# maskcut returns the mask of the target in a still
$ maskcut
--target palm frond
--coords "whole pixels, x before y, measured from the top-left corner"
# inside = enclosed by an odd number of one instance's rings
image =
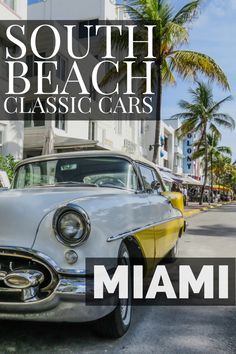
[[[211,122],[209,126],[209,131],[210,129],[211,134],[208,135],[212,137],[212,143],[210,144],[214,145],[212,144],[218,145],[218,142],[221,140],[222,136],[221,132],[219,130],[215,124]],[[209,142],[209,137],[208,140]]]
[[[197,15],[202,1],[200,0],[195,0],[197,1],[192,1],[189,3],[183,6],[178,12],[173,19],[173,22],[178,23],[176,24],[182,25],[186,23],[191,22]]]
[[[176,23],[172,22],[168,22],[163,30],[162,41],[162,46],[161,51],[164,55],[170,51],[173,47],[177,45],[181,45],[188,42],[189,34],[186,28]]]
[[[205,154],[205,148],[201,148],[197,150],[193,153],[192,157],[193,159],[194,160],[198,159],[204,156]]]
[[[171,63],[171,67],[179,74],[185,79],[189,77],[196,78],[199,73],[206,75],[210,80],[214,80],[221,85],[226,89],[229,89],[229,84],[226,76],[223,71],[212,58],[204,54],[193,51],[183,50],[178,50],[172,52],[170,56]]]
[[[192,117],[192,118],[185,120],[179,130],[178,136],[181,138],[185,136],[190,132],[196,131],[195,130],[195,129],[197,121],[198,118]]]
[[[192,114],[187,112],[181,112],[183,113],[179,113],[171,116],[171,119],[176,119],[187,120],[191,118],[192,118]]]
[[[223,103],[228,102],[233,100],[233,96],[231,95],[228,96],[218,102],[217,101],[209,111],[209,113],[216,113],[219,109]]]
[[[221,146],[217,148],[220,153],[232,156],[232,149],[229,147],[225,146]]]
[[[170,69],[167,61],[164,60],[162,66],[162,77],[163,83],[170,84],[170,85],[174,85],[176,84],[176,80],[174,75],[172,71]]]
[[[235,129],[235,120],[228,114],[220,113],[216,113],[212,115],[212,118],[215,123],[221,126],[223,126],[232,130]]]

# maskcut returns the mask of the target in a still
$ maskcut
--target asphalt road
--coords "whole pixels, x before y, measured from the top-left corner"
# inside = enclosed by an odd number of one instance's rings
[[[50,324],[15,322],[0,322],[1,328],[0,353],[88,353],[133,353],[138,354],[163,353],[167,354],[176,353],[186,354],[197,353],[236,353],[236,307],[138,307],[134,309],[132,326],[126,336],[116,341],[100,339],[95,336],[88,325],[66,324]],[[236,204],[222,207],[221,209],[212,210],[189,219],[189,228],[187,233],[181,241],[180,250],[180,255],[184,257],[236,257]]]

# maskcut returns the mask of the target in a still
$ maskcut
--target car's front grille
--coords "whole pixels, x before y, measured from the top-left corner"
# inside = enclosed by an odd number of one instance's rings
[[[48,264],[27,252],[23,252],[4,250],[0,249],[0,303],[19,303],[39,301],[48,297],[52,293],[56,286],[58,281],[57,277],[55,273]],[[13,286],[7,279],[10,276],[18,283]],[[22,280],[29,278],[31,283],[27,286],[27,284],[21,285]],[[32,277],[36,274],[41,276],[41,280],[37,282],[37,279]],[[24,277],[20,276],[23,274]]]

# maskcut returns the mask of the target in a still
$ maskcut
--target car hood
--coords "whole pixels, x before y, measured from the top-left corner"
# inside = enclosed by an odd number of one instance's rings
[[[82,198],[83,199],[98,195],[103,196],[107,194],[122,193],[123,191],[107,188],[85,187],[69,188],[71,187],[55,187],[53,188],[42,188],[23,190],[11,190],[0,193],[0,246],[16,246],[28,248],[32,248],[41,220],[51,211],[73,200]]]

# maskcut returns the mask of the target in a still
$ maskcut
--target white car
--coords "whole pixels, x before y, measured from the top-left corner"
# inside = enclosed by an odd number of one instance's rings
[[[131,320],[131,312],[130,299],[121,302],[116,306],[86,306],[85,294],[93,290],[93,281],[84,281],[92,275],[87,273],[85,262],[88,257],[112,257],[131,265],[133,257],[140,257],[144,265],[147,258],[161,258],[167,255],[176,256],[178,240],[185,228],[183,216],[183,199],[180,193],[167,193],[156,167],[150,162],[134,159],[124,154],[118,153],[94,151],[51,155],[33,158],[20,162],[16,169],[13,188],[0,194],[0,319],[16,319],[20,320],[84,322],[97,320],[97,331],[112,337],[119,337],[127,331]]]

